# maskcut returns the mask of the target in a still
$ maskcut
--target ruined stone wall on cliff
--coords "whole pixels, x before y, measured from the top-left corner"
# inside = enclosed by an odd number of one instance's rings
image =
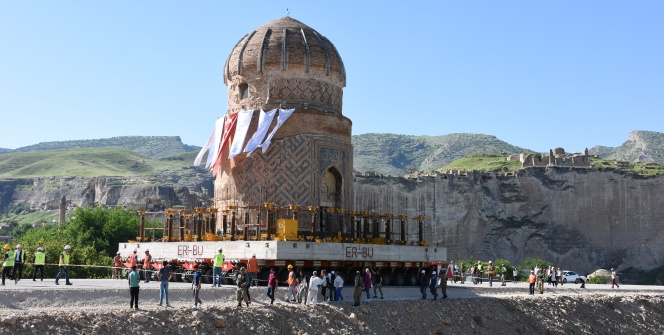
[[[355,177],[355,201],[369,201],[376,204],[376,210],[384,213],[405,214],[411,217],[426,215],[425,240],[447,247],[449,260],[473,257],[484,260],[503,258],[517,263],[525,257],[542,257],[562,267],[587,272],[603,267],[651,269],[661,265],[664,260],[664,208],[661,204],[661,191],[664,187],[664,177],[647,177],[582,169],[556,168],[532,168],[519,171],[514,177],[502,174],[470,173],[465,175],[447,174],[417,179],[366,177]],[[417,225],[412,220],[409,226],[409,236],[416,236]]]

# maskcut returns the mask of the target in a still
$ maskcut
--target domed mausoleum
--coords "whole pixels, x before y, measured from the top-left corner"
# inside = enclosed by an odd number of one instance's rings
[[[224,81],[228,88],[228,116],[248,110],[254,110],[243,147],[257,130],[260,110],[268,111],[277,108],[294,111],[278,130],[264,153],[260,148],[249,155],[243,153],[228,159],[229,146],[222,147],[222,162],[216,170],[215,187],[215,206],[220,209],[237,207],[246,208],[271,203],[281,207],[295,205],[305,208],[317,206],[322,216],[329,209],[348,209],[352,198],[352,167],[351,121],[342,114],[343,89],[346,84],[346,74],[342,60],[334,45],[323,35],[303,23],[289,17],[284,17],[265,24],[241,38],[231,52],[224,66]],[[276,115],[270,126],[270,130],[274,129],[278,119]]]

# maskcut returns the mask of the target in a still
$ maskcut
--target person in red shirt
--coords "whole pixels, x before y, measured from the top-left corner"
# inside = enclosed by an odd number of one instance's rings
[[[275,273],[275,270],[272,268],[269,275],[268,282],[267,296],[269,297],[271,301],[270,304],[272,305],[275,299],[275,294],[277,286],[277,277]]]

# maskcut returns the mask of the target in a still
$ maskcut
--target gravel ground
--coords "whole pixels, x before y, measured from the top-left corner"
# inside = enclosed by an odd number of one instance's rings
[[[422,301],[417,287],[383,287],[385,299],[370,299],[358,307],[352,307],[352,286],[344,289],[344,302],[322,303],[315,307],[284,302],[285,288],[278,288],[276,305],[269,306],[264,287],[251,288],[252,302],[249,308],[236,308],[235,287],[212,288],[205,284],[200,295],[204,305],[196,311],[192,307],[191,284],[175,282],[169,284],[170,308],[158,306],[159,282],[141,283],[139,312],[129,309],[129,292],[126,280],[98,279],[72,280],[73,286],[55,285],[53,279],[35,282],[25,279],[16,284],[10,281],[0,289],[0,333],[43,334],[181,334],[245,334],[249,332],[260,334],[463,334],[526,334],[535,331],[553,334],[615,334],[664,333],[664,286],[621,285],[619,289],[611,289],[609,285],[588,284],[585,290],[571,284],[556,288],[545,286],[545,294],[529,296],[526,283],[495,285],[449,284],[448,299],[436,301]]]

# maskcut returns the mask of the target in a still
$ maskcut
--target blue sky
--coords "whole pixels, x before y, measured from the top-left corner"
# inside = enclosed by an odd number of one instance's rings
[[[288,7],[291,15],[332,40],[343,58],[347,73],[343,113],[353,121],[353,133],[393,133],[415,135],[441,135],[455,133],[476,133],[493,135],[511,144],[543,152],[558,146],[577,152],[596,145],[617,146],[626,141],[630,130],[664,131],[664,19],[664,1],[414,1],[410,2],[366,1],[94,1],[0,1],[0,148],[15,148],[46,141],[86,139],[130,135],[182,136],[183,143],[202,146],[212,131],[215,119],[227,111],[227,96],[221,71],[228,54],[241,37],[267,22],[285,16]]]

